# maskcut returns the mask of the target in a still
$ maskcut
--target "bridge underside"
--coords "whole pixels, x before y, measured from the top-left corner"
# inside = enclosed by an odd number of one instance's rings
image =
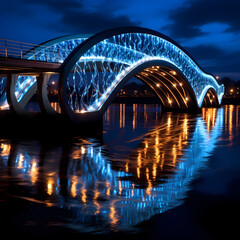
[[[141,70],[134,76],[149,86],[161,102],[164,109],[197,109],[198,107],[197,101],[193,90],[186,79],[181,72],[177,68],[170,64],[163,61],[151,61],[154,62],[142,70]],[[113,63],[109,64],[101,62],[97,62],[93,63],[88,61],[88,69],[85,71],[94,74],[94,70],[96,70],[100,73],[103,69],[102,65],[104,64],[110,68],[104,67],[107,72],[112,71],[118,71],[119,67],[117,63]],[[214,106],[210,102],[206,102],[205,106]],[[153,65],[158,62],[162,62],[162,65]],[[80,66],[82,67],[85,65],[81,62]],[[127,81],[131,78],[127,77]],[[121,88],[123,84],[120,84]],[[94,64],[96,67],[94,69]],[[134,75],[131,74],[130,77]],[[126,83],[124,80],[124,85]],[[213,93],[215,91],[212,89]]]
[[[183,76],[170,68],[161,66],[153,66],[148,68],[147,68],[137,74],[136,77],[144,82],[149,85],[156,95],[160,100],[164,109],[194,109],[198,108],[196,99],[192,89],[186,81]]]
[[[214,89],[210,88],[205,96],[205,97],[203,101],[202,107],[218,107],[219,105],[219,104],[216,92],[215,93]]]
[[[52,63],[40,61],[31,60],[23,59],[5,58],[1,58],[0,56],[0,73],[2,77],[6,76],[8,74],[17,74],[36,75],[37,73],[46,72],[56,72],[58,68],[59,68],[61,64],[59,63]]]

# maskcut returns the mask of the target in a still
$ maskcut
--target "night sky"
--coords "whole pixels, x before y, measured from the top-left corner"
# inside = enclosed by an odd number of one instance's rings
[[[7,0],[1,1],[0,8],[1,9],[0,20],[1,38],[40,44],[41,43],[56,37],[76,33],[96,33],[111,28],[123,26],[139,26],[149,28],[160,32],[168,36],[183,46],[192,55],[205,71],[220,76],[220,78],[227,76],[235,80],[240,80],[240,1],[236,0],[117,0],[119,1],[111,0]]]

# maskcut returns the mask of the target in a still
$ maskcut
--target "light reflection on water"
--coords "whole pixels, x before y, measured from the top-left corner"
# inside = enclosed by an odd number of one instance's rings
[[[131,105],[115,104],[108,109],[103,118],[104,122],[102,139],[85,139],[78,137],[70,140],[68,144],[58,144],[49,146],[39,141],[22,140],[18,141],[1,140],[0,151],[1,151],[0,168],[9,178],[18,178],[20,184],[29,189],[15,194],[19,197],[38,203],[42,203],[49,207],[53,206],[63,208],[70,212],[72,217],[69,221],[69,226],[75,229],[87,231],[87,225],[90,231],[128,230],[158,213],[164,212],[181,204],[187,196],[190,184],[199,174],[200,170],[204,168],[223,131],[228,131],[230,141],[233,134],[233,125],[238,127],[238,107],[230,106],[218,109],[203,109],[202,114],[194,115],[183,113],[167,113],[161,114],[159,105],[147,105],[135,104]]]

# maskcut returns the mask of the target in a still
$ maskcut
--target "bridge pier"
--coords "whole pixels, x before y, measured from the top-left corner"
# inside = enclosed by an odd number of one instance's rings
[[[18,76],[19,75],[15,74],[8,73],[7,76],[7,80],[6,91],[7,99],[9,106],[10,111],[11,111],[17,114],[18,115],[26,115],[27,113],[22,106],[17,100],[15,93],[15,89]]]
[[[51,75],[49,72],[43,72],[32,74],[30,75],[37,78],[37,83],[30,87],[23,97],[19,102],[16,95],[16,85],[18,77],[21,76],[21,72],[17,74],[9,72],[7,75],[6,94],[9,107],[10,111],[20,116],[24,115],[24,116],[28,114],[28,112],[24,109],[26,105],[35,93],[37,93],[38,97],[38,102],[40,109],[42,113],[47,114],[53,115],[58,114],[52,107],[50,102],[48,98],[47,89],[47,85]]]
[[[38,77],[37,78],[37,87],[38,101],[41,112],[45,114],[54,115],[58,114],[52,107],[50,102],[48,98],[47,91],[47,85],[49,80],[51,76],[51,74],[49,73],[40,73]]]

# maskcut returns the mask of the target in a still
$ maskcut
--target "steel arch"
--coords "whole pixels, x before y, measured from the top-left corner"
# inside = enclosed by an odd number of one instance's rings
[[[61,66],[61,72],[59,82],[59,86],[60,102],[63,113],[70,117],[73,121],[86,121],[99,118],[106,108],[112,98],[110,95],[117,89],[117,85],[123,82],[135,73],[134,69],[137,69],[145,64],[156,61],[161,61],[166,63],[162,65],[169,65],[174,66],[187,82],[189,88],[193,90],[197,104],[196,108],[202,107],[203,100],[207,92],[211,87],[217,93],[219,105],[224,92],[224,85],[220,86],[212,75],[205,73],[196,62],[182,47],[172,40],[164,35],[155,31],[149,29],[136,27],[127,27],[107,30],[92,36],[83,42],[70,53]],[[92,83],[84,82],[83,77],[78,84],[81,87],[73,86],[69,87],[70,83],[69,76],[75,74],[72,81],[75,81],[75,77],[84,73],[91,71],[99,78],[99,64],[103,70],[106,63],[108,64],[108,70],[118,72],[115,77],[108,85],[104,82],[101,84],[106,84],[106,88],[102,90],[100,81],[96,82],[92,76]],[[95,88],[98,96],[85,102],[79,107],[79,99],[88,98],[89,100],[89,95],[94,93],[89,93],[91,88]],[[69,99],[68,95],[76,95],[74,99]],[[75,89],[75,92],[73,93],[70,88]],[[110,64],[114,64],[111,70]],[[85,88],[83,91],[79,88]],[[70,90],[67,92],[67,87]],[[124,52],[125,56],[121,53]],[[119,69],[117,70],[117,64]]]

